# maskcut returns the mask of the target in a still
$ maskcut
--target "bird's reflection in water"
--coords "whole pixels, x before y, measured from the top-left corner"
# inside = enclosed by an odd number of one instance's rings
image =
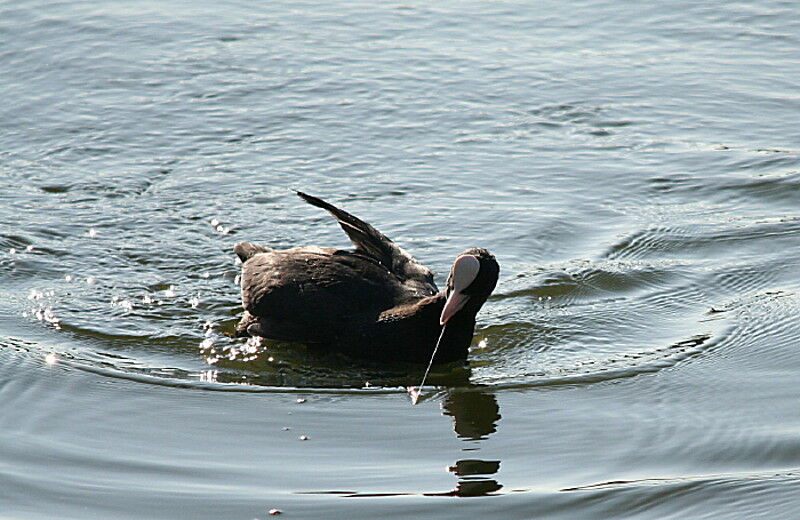
[[[463,389],[453,389],[449,391],[442,403],[443,414],[452,417],[454,422],[454,430],[459,438],[467,440],[480,440],[485,439],[497,430],[497,423],[501,418],[497,401],[493,394],[484,392],[475,387]]]
[[[499,469],[500,465],[500,461],[487,461],[475,459],[464,459],[456,462],[455,465],[450,467],[449,471],[460,477],[455,488],[456,489],[442,495],[466,497],[484,496],[497,491],[503,486],[493,479],[487,478],[487,475],[494,475]]]
[[[461,439],[472,441],[479,441],[485,439],[497,430],[497,423],[501,417],[498,404],[494,394],[482,391],[476,387],[450,390],[442,402],[442,413],[453,418],[455,434]],[[452,491],[434,494],[440,496],[474,497],[488,495],[501,489],[502,485],[488,476],[498,473],[501,461],[488,461],[476,459],[464,459],[456,462],[448,470],[459,478],[456,487]]]

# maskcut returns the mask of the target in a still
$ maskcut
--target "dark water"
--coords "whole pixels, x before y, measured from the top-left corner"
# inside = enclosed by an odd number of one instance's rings
[[[794,2],[562,3],[445,3],[49,2],[24,0],[0,5],[0,517],[17,519],[266,518],[273,507],[293,518],[794,518],[800,508],[800,124],[800,10]],[[499,287],[482,312],[468,366],[435,369],[421,404],[412,407],[403,386],[418,381],[422,367],[356,366],[342,358],[320,358],[297,346],[230,339],[239,308],[232,244],[248,239],[277,247],[311,244],[345,247],[348,241],[329,217],[294,197],[291,188],[322,196],[371,222],[444,277],[454,256],[469,246],[487,247],[503,266]]]

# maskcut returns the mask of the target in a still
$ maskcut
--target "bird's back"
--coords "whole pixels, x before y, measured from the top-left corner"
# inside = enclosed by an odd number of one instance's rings
[[[281,327],[283,339],[306,341],[315,337],[326,338],[354,320],[374,320],[383,311],[414,299],[414,295],[379,263],[361,254],[327,248],[301,247],[285,250],[270,250],[256,253],[243,263],[241,282],[243,307],[252,315],[270,320]]]

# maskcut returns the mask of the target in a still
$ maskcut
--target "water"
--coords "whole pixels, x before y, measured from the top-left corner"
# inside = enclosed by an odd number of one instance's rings
[[[25,0],[0,6],[0,494],[1,518],[267,518],[274,507],[294,518],[608,518],[789,518],[800,508],[800,353],[800,260],[799,10],[793,2],[633,4],[599,1],[576,3],[375,3],[49,2]],[[440,287],[454,257],[469,246],[487,247],[501,262],[501,282],[481,313],[468,367],[434,367],[418,406],[412,406],[404,386],[418,384],[425,367],[357,365],[341,357],[319,357],[298,346],[229,338],[239,311],[233,243],[246,239],[277,247],[349,244],[330,217],[293,196],[292,188],[321,196],[370,222],[439,273]]]

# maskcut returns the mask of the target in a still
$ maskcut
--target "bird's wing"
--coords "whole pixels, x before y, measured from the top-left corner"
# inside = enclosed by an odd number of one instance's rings
[[[362,255],[328,248],[303,247],[278,251],[274,250],[253,255],[242,265],[241,290],[243,307],[251,315],[259,319],[264,319],[280,327],[281,334],[275,338],[302,341],[309,341],[318,335],[324,337],[360,316],[375,319],[380,312],[394,305],[405,296],[405,288],[382,266],[375,261]]]
[[[375,259],[403,282],[411,281],[415,287],[423,296],[434,294],[438,291],[433,280],[433,272],[421,264],[411,255],[369,224],[345,211],[340,209],[321,199],[298,191],[298,195],[311,205],[324,209],[332,214],[355,246],[357,252]]]

